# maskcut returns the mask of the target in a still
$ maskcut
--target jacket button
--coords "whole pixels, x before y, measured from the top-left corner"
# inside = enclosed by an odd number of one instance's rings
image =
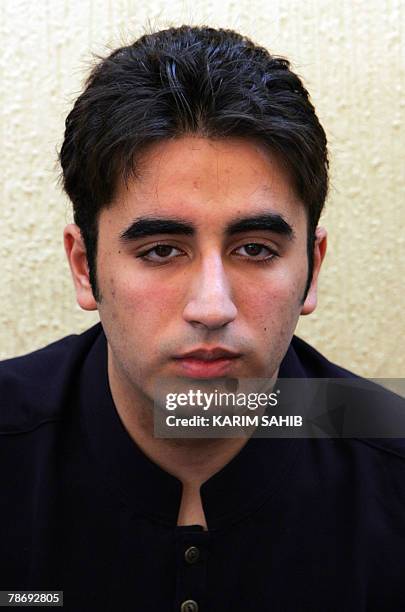
[[[198,604],[193,600],[185,600],[181,605],[181,612],[198,612],[199,608]]]
[[[198,560],[200,556],[200,552],[198,548],[194,546],[190,546],[185,552],[184,556],[187,563],[192,564],[193,564],[198,561]]]

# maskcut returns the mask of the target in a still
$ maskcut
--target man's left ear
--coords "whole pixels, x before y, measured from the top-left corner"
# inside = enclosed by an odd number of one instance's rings
[[[301,315],[307,315],[313,312],[317,305],[317,296],[318,278],[322,262],[325,256],[327,244],[327,233],[325,228],[321,227],[317,227],[315,233],[313,268],[313,272],[311,284],[301,310]]]

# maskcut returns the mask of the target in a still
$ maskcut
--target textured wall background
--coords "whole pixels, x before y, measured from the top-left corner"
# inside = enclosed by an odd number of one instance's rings
[[[62,140],[64,119],[80,89],[94,52],[105,54],[108,48],[127,43],[142,33],[144,26],[160,28],[185,22],[235,28],[278,54],[286,55],[305,81],[329,137],[332,166],[332,187],[323,221],[330,233],[329,250],[322,275],[320,304],[316,313],[302,320],[297,332],[335,361],[366,376],[399,377],[405,376],[405,338],[404,293],[405,263],[404,207],[405,187],[405,10],[404,0],[272,0],[205,0],[199,3],[174,0],[169,4],[159,0],[34,0],[0,0],[1,70],[1,146],[0,167],[2,191],[0,210],[0,358],[22,354],[69,333],[82,331],[98,319],[76,305],[62,246],[62,229],[70,219],[70,207],[57,185],[56,151]]]

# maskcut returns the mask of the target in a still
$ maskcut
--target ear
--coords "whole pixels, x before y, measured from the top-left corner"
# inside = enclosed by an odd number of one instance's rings
[[[89,279],[89,272],[86,251],[83,239],[79,227],[74,224],[68,224],[64,230],[64,246],[71,271],[76,293],[76,298],[78,303],[82,309],[91,311],[97,309],[97,303],[94,298]]]
[[[327,244],[327,233],[325,228],[318,227],[315,232],[314,257],[314,262],[312,279],[310,287],[301,310],[301,315],[307,315],[313,312],[317,305],[317,298],[318,278],[321,266],[325,256]]]

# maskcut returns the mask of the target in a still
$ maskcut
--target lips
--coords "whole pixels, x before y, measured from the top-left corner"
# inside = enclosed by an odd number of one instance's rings
[[[191,358],[203,361],[212,361],[220,359],[230,359],[235,358],[240,356],[240,354],[220,347],[216,347],[211,349],[198,349],[191,351],[185,353],[176,357],[176,359],[187,359]]]
[[[228,374],[241,354],[229,350],[221,347],[206,349],[202,348],[187,352],[181,355],[175,357],[177,366],[183,376],[189,376],[195,378],[211,378],[225,376]]]

